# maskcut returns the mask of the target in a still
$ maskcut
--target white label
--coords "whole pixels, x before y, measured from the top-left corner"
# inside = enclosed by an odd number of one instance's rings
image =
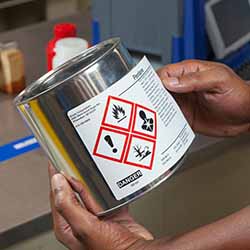
[[[190,146],[194,138],[194,134],[184,117],[180,109],[172,97],[164,87],[148,60],[144,57],[130,72],[117,82],[103,92],[93,98],[69,111],[68,116],[83,142],[87,148],[96,164],[117,200],[123,199],[144,187],[162,175],[177,163],[185,153]]]

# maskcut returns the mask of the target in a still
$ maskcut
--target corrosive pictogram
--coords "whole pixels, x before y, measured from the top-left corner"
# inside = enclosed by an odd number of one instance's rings
[[[147,169],[152,169],[156,145],[157,129],[157,119],[156,112],[146,107],[117,97],[109,96],[107,102],[100,130],[98,134],[93,153],[96,156],[109,160]]]

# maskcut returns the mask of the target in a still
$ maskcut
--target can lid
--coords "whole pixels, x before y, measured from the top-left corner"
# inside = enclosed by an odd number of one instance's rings
[[[54,34],[57,39],[63,38],[66,37],[75,37],[76,35],[76,25],[72,23],[60,23],[54,26]]]

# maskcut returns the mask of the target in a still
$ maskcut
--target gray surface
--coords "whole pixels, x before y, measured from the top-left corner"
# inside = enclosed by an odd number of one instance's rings
[[[3,250],[49,250],[67,250],[69,249],[65,247],[58,241],[57,241],[53,232],[53,231],[48,230],[50,231],[44,232],[43,232],[35,236],[28,239],[24,239],[20,242],[16,244],[10,246],[6,248],[4,247],[0,249]]]
[[[132,0],[92,0],[93,14],[96,19],[100,21],[101,33],[101,38],[104,40],[111,36],[120,36],[128,48],[133,51],[148,53],[162,57],[163,62],[166,63],[171,62],[172,37],[182,35],[182,0],[178,0],[174,1],[170,0],[165,0],[149,1],[140,0],[136,1]]]

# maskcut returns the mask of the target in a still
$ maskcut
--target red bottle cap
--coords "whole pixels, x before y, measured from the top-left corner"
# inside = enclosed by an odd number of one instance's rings
[[[55,24],[54,30],[54,34],[56,39],[58,39],[68,37],[75,37],[76,35],[76,25],[71,23],[61,23],[56,25]]]

